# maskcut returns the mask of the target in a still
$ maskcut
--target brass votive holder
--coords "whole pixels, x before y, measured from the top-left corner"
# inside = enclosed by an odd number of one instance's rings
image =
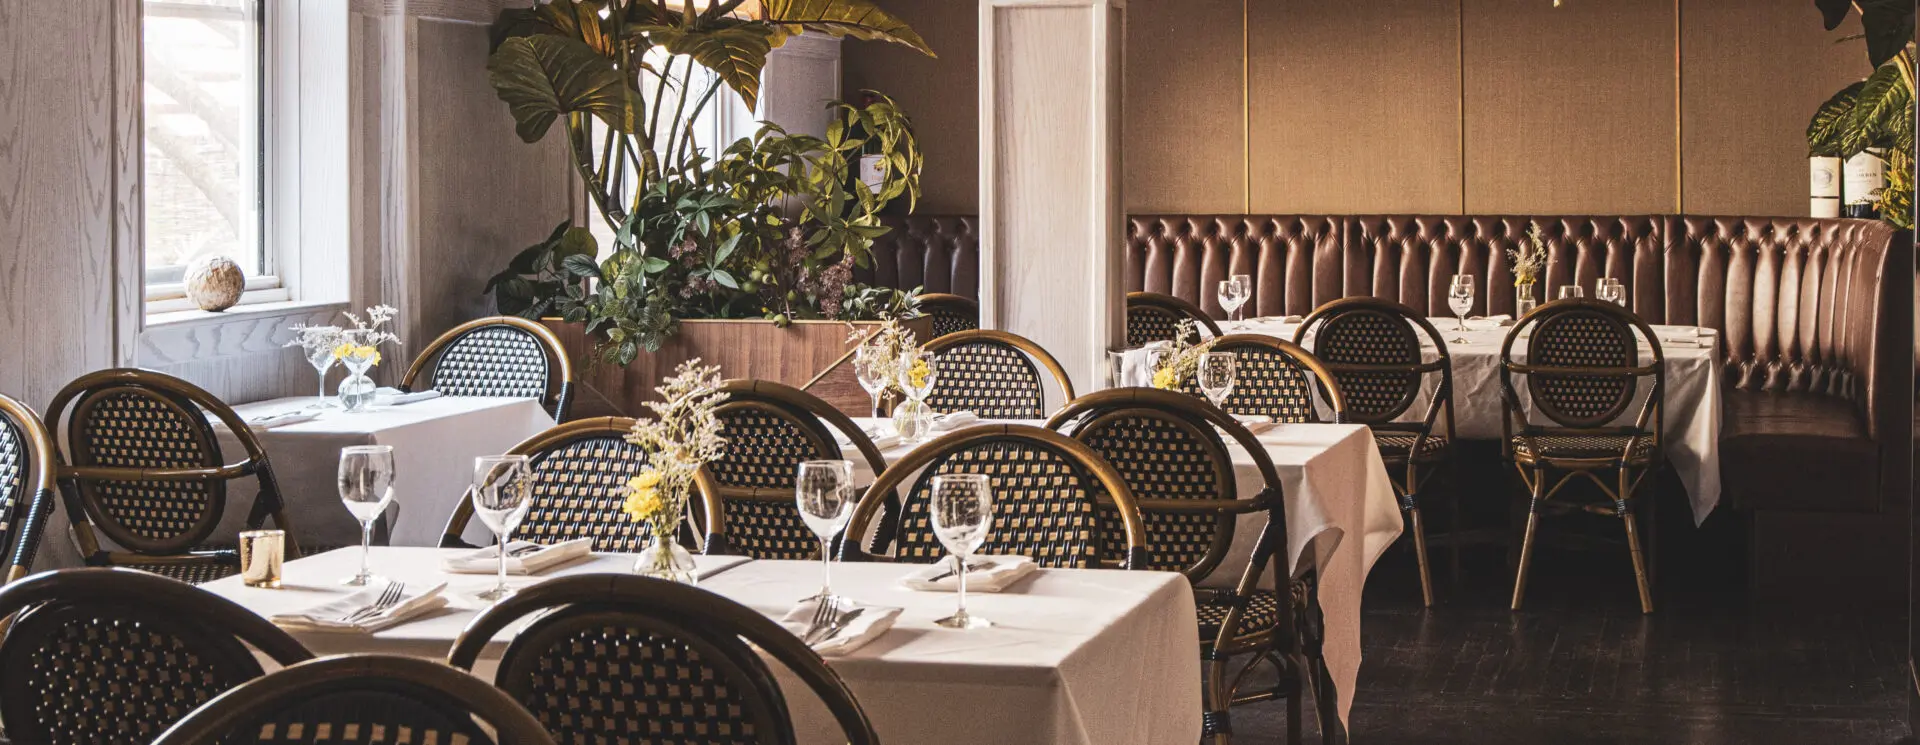
[[[239,545],[242,581],[246,586],[276,589],[282,587],[285,540],[285,532],[281,530],[242,531],[239,535]]]

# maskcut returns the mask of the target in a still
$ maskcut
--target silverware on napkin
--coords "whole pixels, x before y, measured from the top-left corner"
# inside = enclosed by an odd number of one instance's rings
[[[381,613],[397,605],[404,596],[405,584],[398,582],[391,582],[382,592],[374,602],[365,607],[347,614],[340,618],[339,623],[348,624],[354,624],[377,616]]]
[[[838,616],[821,637],[812,643],[817,644],[824,643],[832,640],[839,634],[853,621],[865,612],[865,608],[857,607],[852,610]]]
[[[977,560],[979,561],[969,562],[964,566],[964,570],[969,573],[973,572],[984,571],[993,568],[994,562],[987,560]],[[929,582],[937,582],[954,576],[959,573],[959,570],[949,570],[946,572],[925,580]]]

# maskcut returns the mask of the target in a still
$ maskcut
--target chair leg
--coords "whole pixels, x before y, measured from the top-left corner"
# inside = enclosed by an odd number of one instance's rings
[[[1527,520],[1519,554],[1511,605],[1511,610],[1518,611],[1522,608],[1533,546],[1540,514],[1540,505],[1545,479],[1544,472],[1536,471],[1532,483]]]
[[[1228,659],[1216,658],[1206,661],[1207,673],[1206,685],[1203,693],[1205,710],[1203,726],[1203,741],[1218,745],[1231,745],[1230,709],[1232,704],[1232,695],[1226,684]]]
[[[1640,603],[1644,614],[1652,614],[1653,608],[1648,577],[1636,523],[1635,513],[1631,510],[1623,511],[1622,517],[1632,561]]]
[[[1413,536],[1424,605],[1430,609],[1434,604],[1434,595],[1430,568],[1426,534],[1420,508],[1416,505],[1408,507],[1407,512]]]

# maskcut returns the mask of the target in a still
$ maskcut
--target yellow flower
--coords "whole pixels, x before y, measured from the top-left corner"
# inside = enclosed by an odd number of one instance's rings
[[[342,343],[334,348],[332,354],[335,359],[340,359],[352,354],[355,349],[355,345],[348,343]]]
[[[910,384],[917,389],[926,388],[928,379],[931,374],[931,370],[924,359],[916,359],[908,374]]]
[[[1153,387],[1164,390],[1170,390],[1174,389],[1178,381],[1178,377],[1174,368],[1170,366],[1156,371],[1153,377],[1152,382]]]
[[[664,502],[656,489],[646,489],[630,492],[623,506],[623,512],[636,521],[643,521],[651,519],[664,510]]]
[[[374,365],[380,364],[380,355],[376,347],[364,345],[355,345],[349,342],[337,346],[333,351],[333,356],[337,359],[352,357],[357,360],[365,360]]]
[[[629,489],[636,491],[650,490],[656,487],[661,480],[661,474],[656,470],[648,469],[629,480],[628,485]]]

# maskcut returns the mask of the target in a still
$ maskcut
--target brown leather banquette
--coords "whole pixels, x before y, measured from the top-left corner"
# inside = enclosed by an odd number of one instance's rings
[[[978,300],[978,240],[975,216],[917,216],[885,217],[882,222],[893,230],[875,241],[872,250],[873,266],[854,270],[854,279],[858,282],[905,289],[922,286],[927,293],[948,293]]]

